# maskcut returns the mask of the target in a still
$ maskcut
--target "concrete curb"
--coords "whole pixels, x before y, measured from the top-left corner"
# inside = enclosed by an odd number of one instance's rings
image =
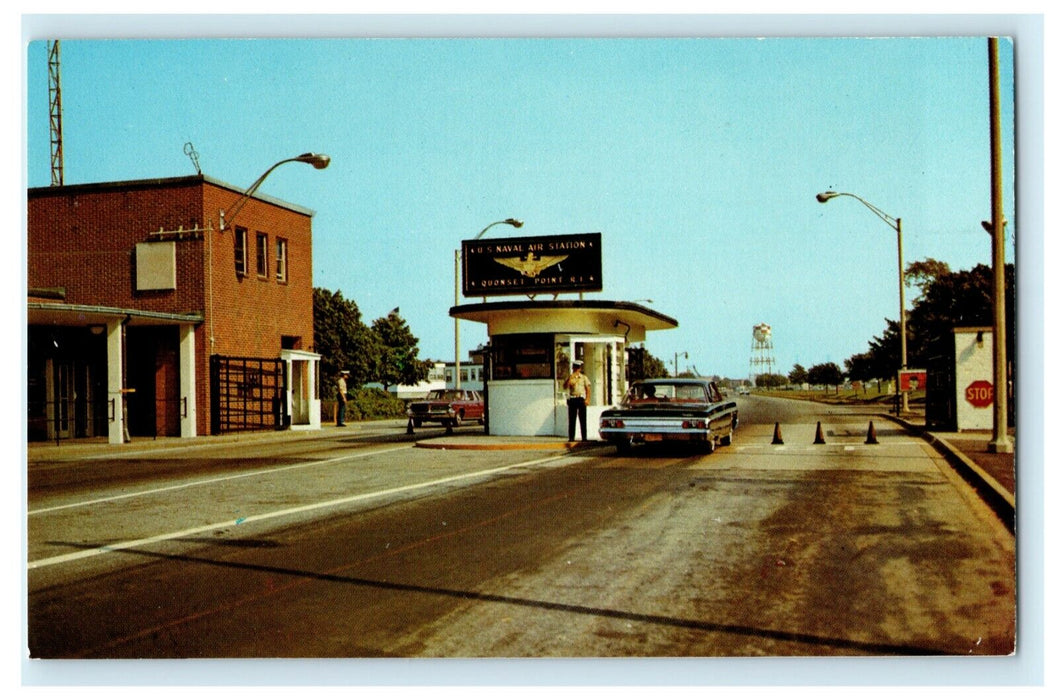
[[[417,448],[443,450],[542,450],[559,451],[563,450],[571,452],[605,446],[605,442],[533,441],[505,441],[501,438],[492,438],[487,441],[469,440],[457,437],[441,437],[423,440],[415,443]]]

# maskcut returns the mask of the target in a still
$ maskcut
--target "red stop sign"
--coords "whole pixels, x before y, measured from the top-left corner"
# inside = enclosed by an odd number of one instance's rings
[[[993,385],[986,380],[977,380],[968,385],[965,391],[965,395],[966,401],[975,407],[984,408],[992,404],[993,400]]]

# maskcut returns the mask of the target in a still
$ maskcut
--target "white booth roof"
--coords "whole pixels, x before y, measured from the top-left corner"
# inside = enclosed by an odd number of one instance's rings
[[[520,333],[548,333],[561,332],[603,335],[624,335],[629,342],[643,342],[646,331],[668,330],[678,326],[676,319],[633,302],[593,300],[549,300],[543,301],[519,300],[468,304],[452,307],[449,313],[452,318],[487,323],[489,336]]]

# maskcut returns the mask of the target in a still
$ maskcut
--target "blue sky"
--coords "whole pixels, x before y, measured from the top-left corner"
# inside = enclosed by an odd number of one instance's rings
[[[333,164],[321,172],[293,162],[273,172],[260,191],[314,210],[314,283],[357,301],[367,323],[397,306],[420,340],[421,358],[453,359],[454,250],[488,224],[511,216],[525,221],[523,229],[492,228],[489,237],[602,232],[604,290],[586,298],[639,301],[679,320],[679,328],[649,335],[646,346],[656,357],[727,377],[747,376],[755,323],[772,325],[777,371],[844,359],[865,349],[898,309],[895,231],[847,196],[819,205],[814,194],[827,189],[855,193],[903,222],[905,263],[932,256],[960,270],[990,261],[990,242],[979,223],[991,217],[987,25],[982,19],[959,38],[878,38],[773,38],[580,38],[62,39],[62,77],[66,184],[190,175],[196,171],[183,146],[191,141],[205,174],[244,188],[274,162],[309,150],[330,154]],[[26,47],[26,185],[50,184],[46,51],[44,40]],[[1007,260],[1015,259],[1013,48],[1001,43]],[[464,352],[486,340],[484,325],[463,322],[460,329]],[[334,36],[334,21],[300,26],[297,35]],[[686,22],[681,33],[707,35],[715,24]],[[192,25],[190,36],[210,37],[210,24]]]

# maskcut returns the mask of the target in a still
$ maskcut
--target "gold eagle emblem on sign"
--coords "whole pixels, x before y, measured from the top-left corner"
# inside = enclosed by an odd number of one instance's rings
[[[494,257],[495,262],[518,271],[525,277],[534,278],[548,268],[560,263],[569,257],[568,255],[552,256],[537,256],[531,252],[523,259],[520,257]]]

